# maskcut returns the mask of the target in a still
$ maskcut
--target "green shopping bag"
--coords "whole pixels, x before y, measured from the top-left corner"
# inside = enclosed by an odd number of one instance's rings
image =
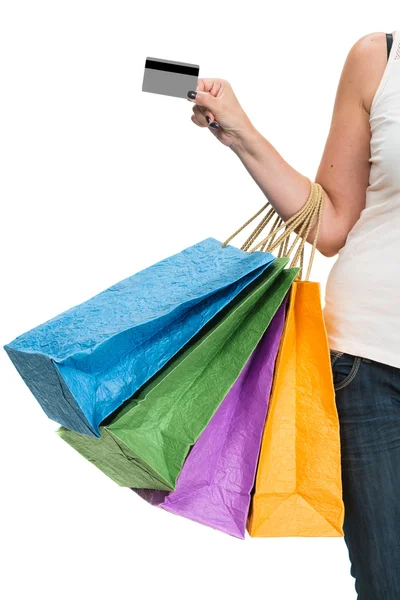
[[[82,435],[62,427],[56,432],[68,443],[121,486],[173,491],[187,454],[209,422],[240,373],[282,302],[299,270],[295,268],[284,269],[288,262],[288,258],[277,258],[274,262],[257,281],[239,295],[223,313],[211,322],[206,332],[201,335],[163,370],[109,419],[108,423],[100,427],[101,438],[95,438]]]

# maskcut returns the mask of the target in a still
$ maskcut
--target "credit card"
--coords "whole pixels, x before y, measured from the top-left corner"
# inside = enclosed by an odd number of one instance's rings
[[[196,90],[199,72],[199,65],[156,58],[148,57],[146,59],[142,89],[142,91],[187,99],[187,94],[189,90]]]

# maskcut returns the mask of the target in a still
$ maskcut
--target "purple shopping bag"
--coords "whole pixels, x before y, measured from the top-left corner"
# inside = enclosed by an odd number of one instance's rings
[[[271,389],[275,362],[284,325],[286,298],[273,318],[268,328],[238,378],[187,457],[177,481],[176,489],[171,492],[133,489],[145,500],[166,510],[217,529],[236,537],[244,539],[252,489],[254,483],[261,441]]]

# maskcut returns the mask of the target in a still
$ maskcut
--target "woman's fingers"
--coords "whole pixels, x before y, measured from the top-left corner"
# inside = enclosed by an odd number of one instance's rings
[[[207,126],[207,122],[206,124],[201,123],[196,117],[195,115],[192,115],[191,119],[196,125],[200,127],[204,127]]]
[[[194,119],[192,115],[192,121],[199,125],[199,126],[206,127],[214,120],[213,114],[208,110],[204,107],[199,106],[194,104],[193,109]]]
[[[216,115],[224,110],[224,105],[220,104],[224,91],[224,86],[226,91],[230,91],[231,87],[228,81],[222,79],[208,78],[200,78],[197,83],[196,91],[192,90],[188,91],[188,96],[187,100],[193,103],[195,108],[193,110],[197,116],[198,124],[203,127],[207,126],[214,129],[220,129],[220,118]],[[201,114],[198,113],[199,109]]]
[[[203,128],[206,127],[215,135],[217,134],[213,133],[219,130],[219,126],[217,125],[214,127],[212,123],[209,126],[207,122],[204,125],[204,122],[200,122],[196,116],[194,115],[192,115],[191,120],[198,126]]]
[[[216,98],[220,92],[223,83],[227,83],[225,80],[213,78],[199,78],[197,86],[197,91],[208,92]]]

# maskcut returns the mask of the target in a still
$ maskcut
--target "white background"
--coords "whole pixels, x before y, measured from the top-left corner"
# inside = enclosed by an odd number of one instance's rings
[[[153,2],[68,0],[2,1],[0,14],[1,216],[1,345],[150,264],[210,236],[223,240],[265,202],[265,198],[234,153],[219,143],[209,131],[191,123],[192,102],[141,92],[146,55],[200,64],[200,76],[227,78],[253,123],[295,169],[314,178],[328,133],[337,84],[347,52],[358,38],[373,31],[392,31],[397,28],[398,4],[354,1],[345,5],[310,2]],[[8,600],[31,598],[50,599],[123,598],[230,599],[253,598],[325,600],[355,599],[345,540],[296,538],[239,540],[150,506],[128,490],[117,486],[53,433],[58,425],[49,421],[1,349],[1,494],[2,597]],[[312,278],[324,284],[334,260],[317,255]]]

